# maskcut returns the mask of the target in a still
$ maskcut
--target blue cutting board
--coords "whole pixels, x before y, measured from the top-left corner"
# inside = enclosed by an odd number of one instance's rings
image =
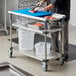
[[[23,14],[33,16],[40,17],[49,16],[47,15],[52,15],[53,13],[52,12],[42,11],[38,11],[34,13],[29,12],[29,10],[32,10],[29,8],[27,9],[15,10],[12,12]]]

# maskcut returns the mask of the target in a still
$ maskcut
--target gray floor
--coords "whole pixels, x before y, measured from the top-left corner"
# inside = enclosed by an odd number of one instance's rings
[[[14,55],[13,53],[14,56],[15,57],[10,59],[8,53],[8,51],[10,47],[10,42],[8,41],[9,37],[10,36],[4,36],[2,32],[0,32],[0,63],[3,62],[7,62],[11,63],[20,68],[34,75],[35,76],[73,76],[74,75],[75,76],[76,74],[76,60],[70,61],[71,62],[67,62],[62,66],[58,63],[60,62],[55,61],[51,60],[53,61],[49,61],[49,65],[48,69],[49,71],[48,72],[44,72],[41,67],[41,62],[31,58],[23,55],[17,51],[14,50]],[[76,27],[71,27],[70,25],[69,30],[69,43],[74,44],[72,45],[76,45],[76,38],[75,34],[76,30]],[[13,43],[13,47],[14,46],[18,44]],[[13,38],[14,37],[17,35],[13,34]]]

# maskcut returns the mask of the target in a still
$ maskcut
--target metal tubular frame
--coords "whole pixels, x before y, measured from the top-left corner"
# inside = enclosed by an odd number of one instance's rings
[[[40,18],[32,17],[31,16],[29,17],[28,15],[28,17],[25,15],[26,16],[22,15],[22,17],[25,16],[23,17],[30,18],[31,17],[31,19],[38,19],[43,20],[43,21],[45,24],[44,34],[45,44],[45,57],[42,62],[42,67],[44,71],[47,71],[48,63],[49,60],[47,58],[47,36],[48,32],[51,32],[49,31],[48,31],[46,26],[47,26],[48,21]],[[10,47],[11,45],[10,49],[9,54],[10,52],[10,59],[12,56],[13,51],[12,42],[12,16],[14,15],[18,15],[18,14],[13,13],[9,11],[10,17],[10,25],[11,23],[10,28]],[[63,29],[59,30],[56,31],[62,32],[61,43],[62,41],[61,45],[62,43],[62,54],[61,52],[62,56],[61,58],[63,61],[64,50],[63,46],[64,48],[64,26]],[[62,24],[63,26],[63,22],[62,20]],[[55,30],[54,32],[56,32]],[[20,16],[20,13],[19,15]],[[35,32],[35,31],[34,30],[34,32]]]
[[[7,25],[6,18],[6,13],[7,11],[6,8],[7,10],[6,6],[7,8],[6,0],[4,2],[5,6],[4,4],[4,15],[5,13],[4,17],[5,15],[4,19],[5,17],[4,24],[3,28],[0,29],[0,31],[4,31],[6,36],[7,35],[8,35]]]

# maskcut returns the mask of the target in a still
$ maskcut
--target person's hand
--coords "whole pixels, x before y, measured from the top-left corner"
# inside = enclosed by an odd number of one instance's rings
[[[41,6],[43,2],[44,1],[41,1],[37,3],[37,6]]]
[[[45,11],[43,7],[38,7],[34,9],[36,10],[34,11]]]

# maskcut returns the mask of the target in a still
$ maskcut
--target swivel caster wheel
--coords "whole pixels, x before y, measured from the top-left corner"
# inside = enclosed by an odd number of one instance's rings
[[[12,46],[8,52],[10,58],[12,58],[13,51],[13,47]]]
[[[10,58],[12,58],[12,52],[10,52]]]
[[[47,71],[48,67],[47,62],[42,62],[42,69],[45,71]]]
[[[63,65],[65,61],[64,59],[60,59],[59,62],[60,60],[60,65]]]
[[[5,33],[5,37],[6,36],[10,35],[9,34],[8,30],[3,32]]]
[[[10,58],[12,58],[12,54],[11,50],[8,51],[9,57]]]
[[[69,57],[68,54],[67,55],[66,53],[64,58],[65,62],[67,62]]]

